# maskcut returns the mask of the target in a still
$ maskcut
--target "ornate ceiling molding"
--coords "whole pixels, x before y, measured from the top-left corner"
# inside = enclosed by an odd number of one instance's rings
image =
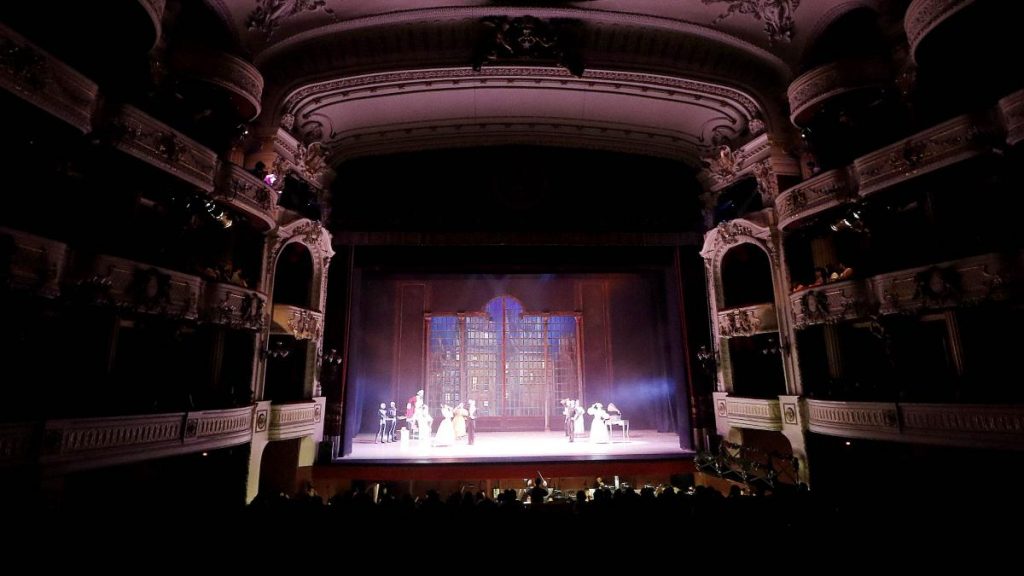
[[[772,153],[772,143],[767,134],[761,134],[744,144],[734,149],[728,145],[722,144],[709,149],[701,159],[706,168],[698,174],[698,178],[707,190],[718,191],[755,172],[759,164],[769,160]]]
[[[466,146],[461,141],[473,141],[473,145],[503,143],[543,144],[587,147],[694,160],[717,139],[742,139],[752,122],[755,128],[764,112],[756,101],[743,91],[709,83],[652,74],[589,69],[585,78],[577,78],[557,67],[491,67],[475,72],[468,68],[437,69],[388,72],[330,80],[297,89],[286,98],[283,111],[286,118],[294,120],[293,133],[303,142],[321,141],[330,148],[332,162],[363,155],[401,151],[426,146]],[[502,90],[518,88],[615,95],[680,106],[680,114],[701,109],[708,119],[688,132],[665,125],[655,117],[644,123],[633,118],[622,122],[608,117],[562,117],[534,114],[529,108],[497,116],[458,114],[433,120],[396,122],[391,119],[356,127],[334,125],[339,108],[371,98],[402,97],[424,92],[480,90],[490,88]]]
[[[253,119],[260,113],[264,84],[264,79],[258,70],[251,64],[237,57],[222,52],[191,50],[185,50],[172,54],[171,59],[175,66],[185,74],[197,79],[219,87],[238,98],[244,105],[239,104],[239,112],[246,121]]]
[[[269,40],[284,20],[305,12],[319,12],[327,15],[336,20],[334,10],[326,5],[326,0],[256,0],[254,8],[247,15],[245,23],[248,30],[264,34]]]
[[[925,36],[943,22],[974,3],[974,0],[914,0],[906,10],[904,23],[908,41],[915,59],[918,45]]]
[[[705,38],[745,53],[764,63],[779,76],[785,78],[790,76],[790,68],[783,59],[758,46],[712,27],[674,19],[639,14],[596,10],[591,8],[554,8],[534,7],[526,8],[504,7],[499,8],[489,7],[451,7],[429,8],[368,16],[329,24],[297,33],[253,52],[256,53],[256,65],[260,66],[303,44],[328,36],[334,36],[368,28],[465,20],[477,21],[481,19],[498,15],[511,18],[532,17],[543,19],[576,19],[585,23],[640,27],[649,30],[661,30],[686,36]]]
[[[622,153],[660,157],[675,160],[694,160],[694,153],[688,153],[678,138],[632,130],[615,130],[602,127],[584,127],[577,124],[552,124],[548,121],[512,123],[505,121],[481,124],[474,120],[467,124],[442,127],[426,127],[414,129],[400,129],[358,134],[346,139],[331,156],[330,165],[357,157],[419,151],[431,148],[456,148],[509,145],[530,145],[613,151]]]
[[[767,34],[769,46],[781,40],[790,41],[796,32],[793,15],[802,0],[702,0],[704,4],[728,4],[724,11],[715,18],[712,23],[717,24],[735,14],[746,14],[759,21],[764,23],[763,30]]]
[[[300,106],[311,99],[323,99],[323,94],[337,94],[344,98],[359,96],[358,89],[365,94],[380,94],[385,90],[398,91],[417,85],[427,88],[444,89],[443,81],[450,81],[452,87],[476,83],[482,86],[497,79],[507,84],[522,80],[537,86],[537,80],[551,80],[562,86],[573,86],[592,91],[604,88],[619,91],[633,89],[648,94],[651,88],[661,89],[663,96],[673,96],[699,100],[714,97],[741,107],[751,119],[762,113],[762,108],[752,97],[741,91],[720,85],[661,75],[631,72],[600,70],[588,70],[585,78],[576,78],[566,71],[558,68],[510,66],[503,67],[491,66],[480,71],[464,68],[432,69],[389,72],[342,78],[310,85],[293,91],[285,100],[283,108],[286,113],[295,113]]]

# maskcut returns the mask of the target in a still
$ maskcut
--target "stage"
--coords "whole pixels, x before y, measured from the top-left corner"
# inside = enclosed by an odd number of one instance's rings
[[[678,434],[638,429],[630,430],[628,440],[623,439],[622,431],[616,427],[610,443],[591,444],[585,435],[571,444],[562,431],[539,432],[479,432],[473,446],[468,445],[464,437],[451,446],[422,446],[415,439],[405,443],[375,443],[372,434],[360,434],[354,439],[352,454],[316,466],[311,478],[320,494],[335,494],[352,488],[358,482],[399,482],[393,489],[419,496],[431,489],[445,495],[470,486],[490,494],[496,488],[523,489],[525,479],[533,479],[539,470],[551,484],[551,488],[573,495],[577,489],[592,488],[597,477],[606,478],[610,484],[617,477],[634,486],[667,484],[675,477],[690,475],[694,472],[694,451],[680,449]]]
[[[465,437],[448,446],[436,446],[414,439],[405,442],[375,443],[373,434],[360,434],[353,441],[351,453],[335,461],[340,464],[350,463],[386,464],[391,463],[473,463],[579,461],[611,461],[666,458],[692,458],[693,452],[679,447],[679,436],[674,433],[660,433],[653,430],[629,430],[628,438],[623,430],[616,428],[612,433],[610,443],[591,443],[587,436],[578,437],[574,442],[569,442],[563,431],[537,432],[477,432],[474,445],[469,445]]]

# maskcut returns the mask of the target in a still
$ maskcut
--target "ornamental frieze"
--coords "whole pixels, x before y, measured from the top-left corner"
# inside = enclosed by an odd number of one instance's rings
[[[92,115],[97,102],[98,87],[94,82],[34,46],[24,38],[0,23],[0,86],[16,96],[64,121],[84,133],[92,131]]]
[[[969,116],[962,116],[936,126],[903,141],[886,147],[855,160],[854,164],[859,178],[861,195],[867,195],[907,179],[983,153],[989,136],[990,128],[976,124],[977,120]]]
[[[266,309],[267,299],[265,295],[242,287],[223,283],[209,282],[205,285],[204,294],[204,308],[201,315],[205,321],[226,326],[237,329],[262,330],[266,324],[267,316]]]
[[[263,223],[267,230],[276,227],[277,206],[278,193],[264,182],[239,166],[225,162],[214,193],[215,197],[238,211],[247,213],[254,216]]]
[[[761,319],[753,310],[737,310],[735,311],[724,312],[719,314],[719,334],[723,337],[748,336],[757,333],[760,329]]]
[[[316,12],[326,14],[333,21],[337,20],[334,10],[328,6],[326,0],[256,0],[256,7],[246,16],[245,25],[249,31],[261,33],[266,40],[270,39],[283,22],[303,13]]]
[[[772,169],[770,159],[766,159],[753,165],[753,171],[757,184],[758,191],[762,198],[762,202],[765,207],[773,206],[779,193],[778,180],[775,173]]]
[[[198,315],[198,302],[201,280],[197,277],[120,258],[100,254],[94,259],[74,285],[75,289],[67,295],[84,304],[115,307],[124,311],[151,314],[176,319],[195,319]]]
[[[808,290],[799,297],[798,317],[795,322],[795,326],[799,328],[810,324],[823,323],[829,318],[829,304],[827,294],[822,290]]]
[[[214,190],[214,174],[217,164],[216,154],[210,150],[147,115],[142,111],[130,106],[125,106],[117,117],[107,126],[105,131],[115,147],[153,166],[168,172],[208,192]]]
[[[969,306],[1007,299],[1019,281],[1019,271],[1022,267],[1024,256],[1019,251],[1011,254],[987,254],[960,260],[879,275],[869,280],[882,314],[915,314],[929,310]]]
[[[286,333],[299,340],[319,340],[322,333],[322,313],[294,306],[281,304],[274,304],[271,332],[277,334]]]
[[[750,227],[735,221],[728,221],[719,225],[718,229],[721,242],[725,245],[732,245],[738,242],[741,237],[754,237],[754,232]]]
[[[952,16],[962,9],[974,3],[974,0],[914,0],[907,8],[904,19],[904,27],[906,31],[907,40],[914,52],[917,46],[926,34],[946,19]]]
[[[314,340],[318,339],[321,332],[320,319],[319,315],[307,310],[300,309],[292,310],[292,315],[288,322],[288,327],[297,339],[305,339]]]
[[[793,223],[829,208],[851,200],[855,195],[851,189],[845,170],[837,169],[816,176],[791,188],[784,192],[777,198],[776,207],[779,217],[779,227],[784,228]]]

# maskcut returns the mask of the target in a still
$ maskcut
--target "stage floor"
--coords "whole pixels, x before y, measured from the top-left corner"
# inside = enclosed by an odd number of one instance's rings
[[[476,434],[475,444],[470,446],[464,438],[449,446],[432,446],[413,439],[407,442],[375,443],[372,434],[360,434],[353,441],[351,454],[337,460],[338,463],[357,462],[402,462],[406,463],[469,462],[597,460],[648,459],[655,457],[675,458],[692,456],[693,452],[679,447],[679,436],[674,433],[664,433],[640,429],[630,430],[628,439],[624,438],[620,430],[615,429],[610,443],[591,444],[587,437],[581,437],[570,443],[562,431],[538,432],[481,432]]]

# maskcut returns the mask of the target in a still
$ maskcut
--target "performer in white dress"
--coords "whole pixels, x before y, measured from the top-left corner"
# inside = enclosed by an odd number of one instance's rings
[[[591,425],[590,438],[591,443],[610,443],[610,438],[606,422],[609,417],[608,413],[603,408],[602,403],[594,403],[586,412],[594,417]]]
[[[430,414],[428,405],[424,404],[420,404],[416,409],[416,415],[417,427],[419,432],[418,439],[422,447],[429,447],[431,443],[431,437],[433,417]]]
[[[574,426],[574,432],[577,437],[583,437],[586,433],[585,428],[584,417],[585,411],[580,404],[580,400],[572,400],[575,407],[573,422]]]
[[[434,446],[448,446],[454,444],[455,440],[455,433],[452,419],[454,412],[451,406],[443,404],[441,408],[443,419],[439,425],[438,429],[433,442]]]

